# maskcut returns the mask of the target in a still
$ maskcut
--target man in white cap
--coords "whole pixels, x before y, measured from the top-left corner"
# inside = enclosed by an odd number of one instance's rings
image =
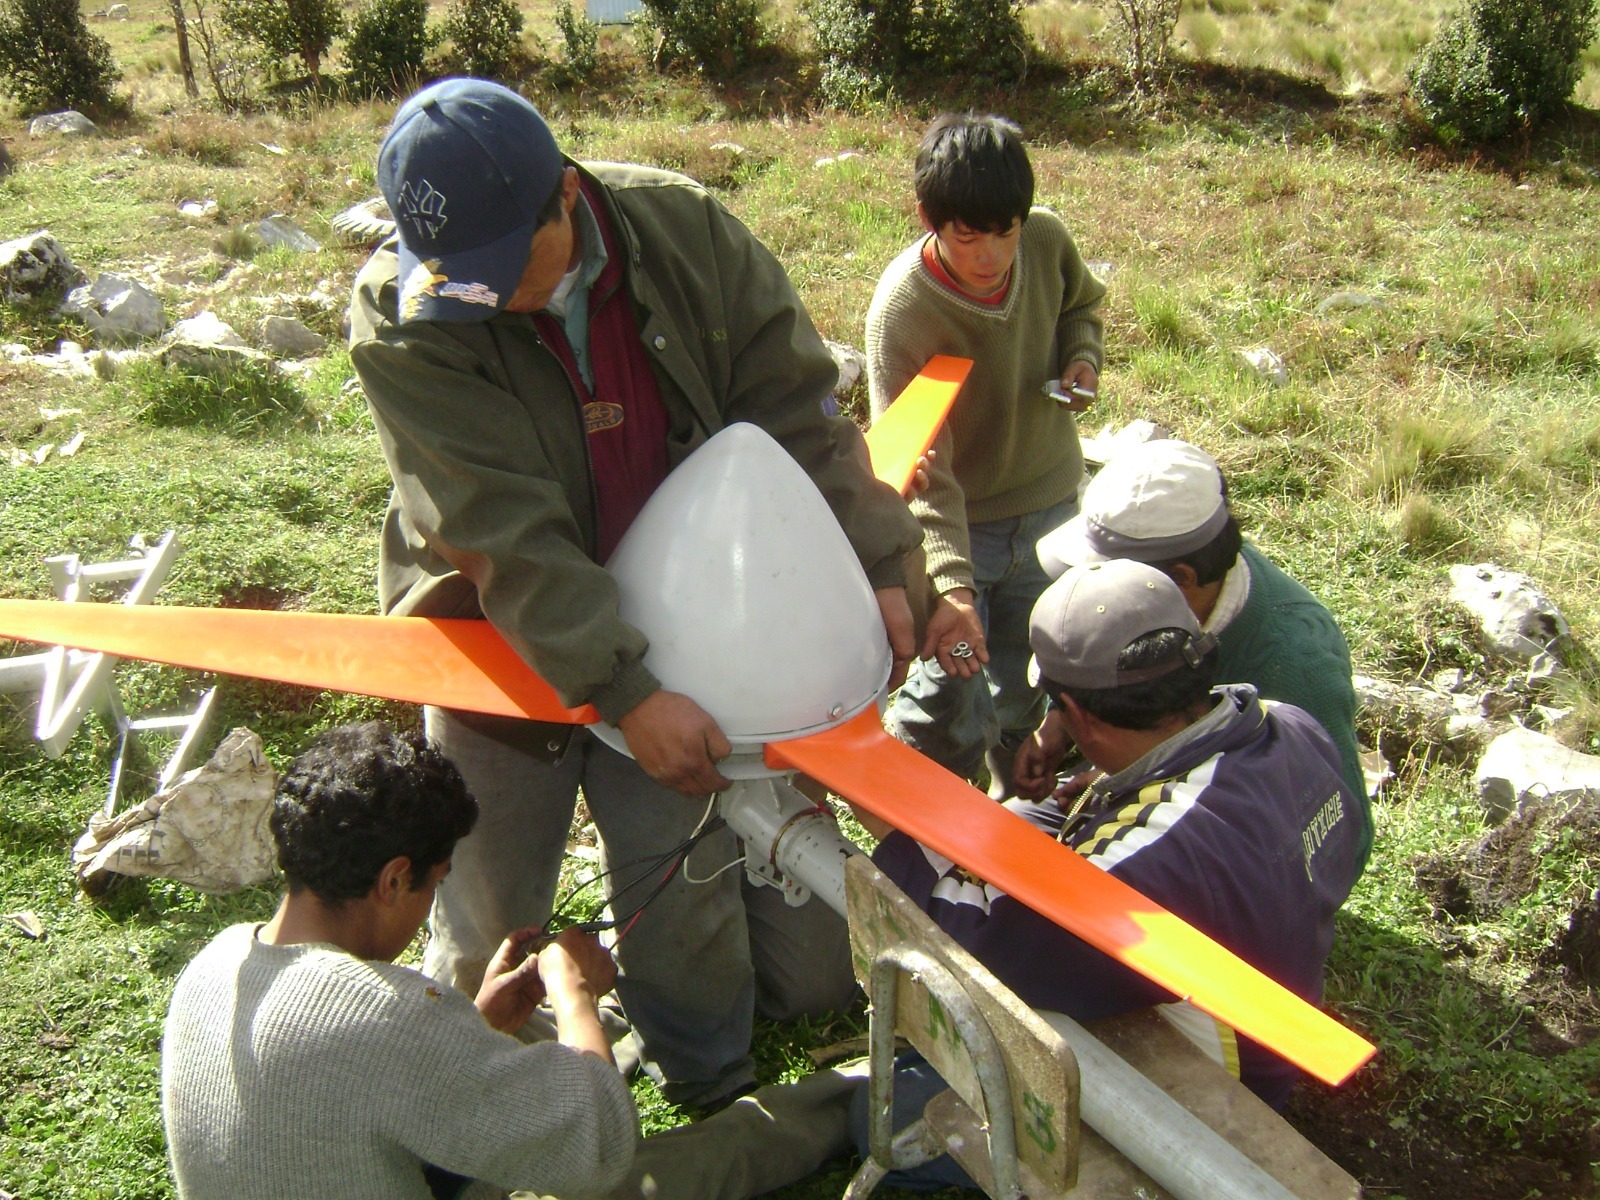
[[[575,163],[563,156],[541,114],[518,94],[488,81],[455,78],[425,88],[400,107],[378,155],[378,181],[397,222],[397,238],[377,250],[354,284],[351,351],[394,483],[379,554],[380,605],[387,614],[486,618],[569,705],[591,704],[625,736],[632,758],[613,751],[585,730],[428,709],[427,731],[464,774],[483,811],[435,900],[425,969],[470,993],[504,934],[548,918],[575,799],[581,789],[604,844],[613,893],[638,879],[626,907],[652,897],[618,946],[620,997],[670,1100],[713,1107],[753,1084],[749,1042],[754,1011],[780,1019],[847,1003],[853,993],[843,921],[819,902],[789,910],[771,888],[742,893],[742,871],[691,884],[686,870],[667,870],[700,821],[730,745],[715,721],[691,697],[665,690],[643,662],[647,638],[619,616],[617,587],[602,565],[668,471],[724,426],[746,420],[769,432],[812,477],[841,523],[874,589],[901,672],[913,649],[901,558],[921,537],[901,497],[872,477],[863,439],[849,419],[824,414],[837,369],[777,260],[702,187],[679,175],[631,165]],[[702,875],[739,856],[729,831],[703,830],[693,866]]]
[[[1146,564],[1115,559],[1072,569],[1050,586],[1033,609],[1029,634],[1034,674],[1071,737],[1094,768],[1095,777],[1070,801],[1008,801],[1007,808],[1058,837],[1086,859],[1181,917],[1310,1002],[1319,1000],[1337,912],[1357,876],[1361,808],[1342,778],[1338,751],[1319,723],[1290,705],[1264,705],[1247,683],[1212,687],[1219,658],[1215,637],[1203,631],[1174,581]],[[901,833],[891,832],[873,854],[877,865],[1020,998],[1037,1009],[1088,1021],[1151,1005],[1267,1102],[1281,1109],[1297,1076],[1296,1068]],[[940,1083],[924,1062],[903,1062],[910,1120]],[[948,1159],[932,1165],[932,1182],[957,1183]],[[854,1115],[858,1141],[865,1136],[864,1101]]]
[[[1176,582],[1204,631],[1216,636],[1220,652],[1218,680],[1252,684],[1263,699],[1293,704],[1316,717],[1338,747],[1344,780],[1361,805],[1360,863],[1364,869],[1372,844],[1372,817],[1354,729],[1355,701],[1348,644],[1327,608],[1244,538],[1229,508],[1226,482],[1213,458],[1188,442],[1164,439],[1149,442],[1112,460],[1084,487],[1080,514],[1038,542],[1038,556],[1052,579],[1072,566],[1122,557],[1153,565]],[[1056,787],[1056,773],[1071,746],[1058,713],[1052,712],[1019,754],[1014,776],[1019,795],[1040,798]]]

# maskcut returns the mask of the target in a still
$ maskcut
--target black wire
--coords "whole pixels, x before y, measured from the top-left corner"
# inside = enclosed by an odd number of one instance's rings
[[[717,816],[696,833],[677,845],[647,860],[635,876],[608,897],[607,902],[613,913],[613,917],[577,922],[567,919],[566,910],[584,889],[615,874],[619,868],[611,868],[573,887],[558,903],[538,934],[539,939],[545,939],[568,928],[575,928],[582,932],[594,933],[612,929],[631,921],[662,893],[681,868],[688,855],[701,840],[724,827],[725,821]],[[643,883],[670,861],[670,866],[644,899],[625,913],[618,915],[616,909],[618,900]]]

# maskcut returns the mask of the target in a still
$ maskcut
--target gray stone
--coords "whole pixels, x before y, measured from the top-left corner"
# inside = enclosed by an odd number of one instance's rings
[[[39,231],[32,235],[0,244],[0,297],[10,303],[59,297],[85,281],[85,276],[71,261],[64,250],[47,231]]]
[[[1491,822],[1499,823],[1515,812],[1560,801],[1576,800],[1589,793],[1600,794],[1600,758],[1574,751],[1552,737],[1516,725],[1492,740],[1475,771],[1480,802]]]
[[[1386,307],[1386,303],[1381,297],[1363,292],[1351,290],[1341,290],[1330,295],[1317,304],[1315,311],[1316,315],[1323,316],[1338,312],[1368,309],[1382,309]]]
[[[158,356],[163,365],[205,372],[219,372],[236,369],[247,364],[270,361],[265,354],[248,346],[233,328],[208,311],[178,323],[173,329]]]
[[[53,134],[62,135],[84,135],[98,132],[97,126],[83,114],[74,110],[64,111],[35,117],[29,122],[28,129],[30,136],[39,137]]]
[[[102,274],[93,284],[74,289],[63,304],[61,311],[79,317],[87,323],[99,339],[109,341],[129,341],[158,336],[165,330],[166,320],[160,299],[139,283],[112,274]]]
[[[1121,454],[1127,453],[1150,441],[1167,439],[1172,435],[1166,428],[1143,418],[1138,418],[1116,429],[1106,426],[1092,436],[1081,439],[1082,456],[1086,463],[1098,468]]]
[[[844,392],[854,387],[865,372],[866,362],[862,352],[847,344],[824,339],[825,344],[834,360],[839,374],[837,391]]]
[[[1455,565],[1448,570],[1452,585],[1451,599],[1479,620],[1490,650],[1503,657],[1531,662],[1544,653],[1561,660],[1564,656],[1564,648],[1570,637],[1570,629],[1560,612],[1528,576],[1506,570],[1494,564]]]
[[[1476,697],[1447,695],[1421,684],[1403,684],[1356,675],[1353,680],[1357,709],[1357,722],[1363,741],[1377,746],[1388,761],[1396,763],[1423,748],[1428,754],[1454,761],[1474,756],[1497,727],[1489,722]]]
[[[1289,376],[1286,366],[1280,356],[1270,348],[1259,347],[1251,349],[1243,349],[1236,352],[1238,358],[1261,378],[1276,386],[1288,385]]]
[[[261,221],[256,228],[256,233],[267,247],[282,247],[301,252],[314,252],[320,249],[319,243],[282,214],[275,214]]]
[[[1462,692],[1466,687],[1468,680],[1467,672],[1460,668],[1449,668],[1436,673],[1430,681],[1431,686],[1437,691],[1444,694],[1454,694]]]
[[[301,358],[320,353],[326,347],[326,339],[294,317],[268,316],[263,320],[261,328],[261,343],[270,353],[287,358]]]

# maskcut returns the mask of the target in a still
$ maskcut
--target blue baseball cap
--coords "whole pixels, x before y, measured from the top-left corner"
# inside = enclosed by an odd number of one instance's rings
[[[566,164],[539,110],[515,92],[485,79],[459,78],[437,82],[413,95],[399,109],[378,153],[378,183],[397,225],[399,248],[399,321],[481,321],[493,317],[511,300],[526,266],[538,215],[562,179]]]

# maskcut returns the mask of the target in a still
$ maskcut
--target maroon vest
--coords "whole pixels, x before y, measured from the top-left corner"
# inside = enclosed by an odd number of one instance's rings
[[[583,411],[590,469],[596,495],[598,536],[597,561],[604,563],[651,495],[668,474],[667,442],[669,419],[623,283],[624,261],[602,199],[586,179],[582,189],[599,228],[609,259],[588,293],[590,360],[595,383],[592,391],[584,382],[561,322],[545,311],[534,315],[535,328],[563,365]]]

